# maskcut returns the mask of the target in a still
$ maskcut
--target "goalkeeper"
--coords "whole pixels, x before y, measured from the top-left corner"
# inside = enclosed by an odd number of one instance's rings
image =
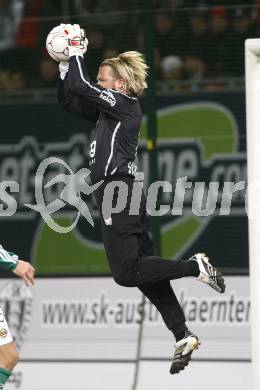
[[[66,110],[80,115],[96,124],[90,143],[90,161],[91,179],[93,183],[104,180],[103,184],[94,192],[100,213],[103,239],[106,252],[113,277],[119,285],[130,287],[136,286],[156,307],[161,314],[166,326],[173,334],[177,342],[170,372],[174,374],[184,369],[190,361],[192,352],[197,349],[200,343],[198,337],[191,333],[186,326],[184,314],[171,286],[170,280],[190,276],[196,277],[222,294],[225,289],[224,281],[220,272],[211,265],[205,254],[197,254],[187,260],[167,260],[154,255],[153,244],[148,234],[145,223],[146,215],[146,199],[142,192],[140,206],[138,215],[129,215],[131,195],[133,188],[139,185],[135,180],[135,161],[142,116],[139,97],[147,86],[146,81],[148,67],[140,53],[133,51],[123,53],[114,58],[104,60],[100,65],[97,77],[97,83],[92,82],[89,78],[83,56],[87,49],[87,41],[82,30],[79,25],[62,25],[68,40],[69,58],[69,63],[60,63],[60,78],[58,90],[58,99]],[[102,204],[105,187],[114,181],[122,182],[128,190],[128,199],[126,207],[123,211],[113,214],[111,218],[102,217]],[[117,196],[114,192],[113,205],[118,202]]]
[[[1,308],[0,306],[0,390],[3,389],[6,382],[11,374],[11,372],[17,363],[18,361],[18,353],[7,323]],[[17,255],[6,251],[0,244],[0,264],[3,268],[11,270],[15,274],[23,279],[27,286],[34,284],[34,274],[35,270],[31,264],[25,261],[19,260]]]

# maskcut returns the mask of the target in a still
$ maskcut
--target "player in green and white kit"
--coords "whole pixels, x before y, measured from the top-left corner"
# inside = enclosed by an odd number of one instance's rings
[[[12,371],[18,361],[19,356],[14,342],[7,323],[1,308],[0,306],[0,390],[2,390]],[[35,270],[33,266],[26,261],[19,260],[17,255],[13,253],[6,251],[0,244],[0,264],[3,268],[11,270],[15,274],[23,279],[27,286],[34,284],[34,276]]]

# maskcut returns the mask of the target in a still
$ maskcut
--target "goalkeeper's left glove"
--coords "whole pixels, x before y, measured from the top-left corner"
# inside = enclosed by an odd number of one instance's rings
[[[73,55],[79,55],[83,57],[83,56],[87,50],[88,40],[86,37],[85,30],[81,28],[78,24],[70,25],[72,24],[66,24],[64,27],[64,32],[67,36],[68,41],[68,45],[69,57]]]

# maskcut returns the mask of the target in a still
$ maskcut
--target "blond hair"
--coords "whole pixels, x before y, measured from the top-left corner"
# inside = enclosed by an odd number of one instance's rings
[[[136,51],[128,51],[121,54],[114,58],[107,59],[102,62],[101,65],[108,65],[112,68],[115,78],[125,80],[125,87],[126,93],[137,95],[141,95],[147,86],[146,80],[148,67],[144,59],[142,54]]]

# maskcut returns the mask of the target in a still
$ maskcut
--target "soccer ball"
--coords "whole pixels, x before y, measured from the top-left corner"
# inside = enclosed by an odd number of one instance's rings
[[[55,61],[60,62],[67,62],[69,58],[68,47],[67,38],[66,40],[66,35],[62,26],[58,26],[54,28],[53,28],[48,35],[46,41],[46,48],[49,54]]]

